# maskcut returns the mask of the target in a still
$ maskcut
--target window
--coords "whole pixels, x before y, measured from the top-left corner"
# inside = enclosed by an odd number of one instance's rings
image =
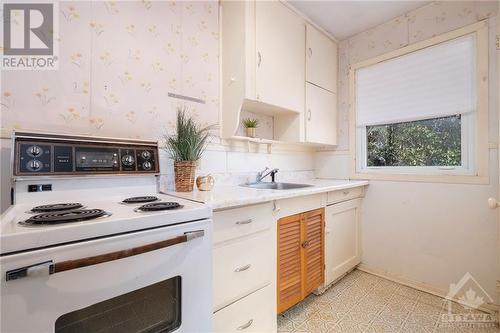
[[[351,149],[355,155],[353,174],[361,174],[358,178],[369,178],[366,174],[380,175],[467,176],[478,176],[484,172],[487,161],[487,137],[481,131],[487,129],[487,108],[478,98],[487,88],[487,82],[478,82],[479,73],[487,72],[487,53],[478,49],[487,47],[487,34],[482,24],[476,24],[390,53],[352,66],[350,77],[353,94],[353,114],[355,121],[352,125],[354,143]]]
[[[461,150],[461,115],[425,120],[384,125],[367,126],[366,130],[367,146],[367,166],[371,167],[426,166],[451,167],[458,167],[462,165]]]

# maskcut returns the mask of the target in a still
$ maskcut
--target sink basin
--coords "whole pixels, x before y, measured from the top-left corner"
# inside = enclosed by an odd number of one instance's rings
[[[259,189],[268,189],[279,190],[296,189],[301,188],[310,187],[313,185],[306,184],[288,183],[266,182],[258,182],[256,183],[244,184],[240,186]]]

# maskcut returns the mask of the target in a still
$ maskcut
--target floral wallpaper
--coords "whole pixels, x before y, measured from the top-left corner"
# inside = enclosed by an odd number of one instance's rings
[[[348,74],[350,65],[394,50],[473,23],[485,19],[497,16],[499,3],[495,1],[437,1],[419,8],[376,27],[353,36],[339,43],[339,72],[338,91],[339,133],[337,150],[349,150],[349,107]]]
[[[185,106],[203,124],[215,124],[219,122],[218,15],[218,1],[142,1],[63,1],[59,3],[60,57],[59,71],[2,71],[1,78],[2,130],[16,128],[112,136],[156,139],[174,126],[176,107]],[[169,93],[188,96],[204,101],[200,103],[169,97]]]

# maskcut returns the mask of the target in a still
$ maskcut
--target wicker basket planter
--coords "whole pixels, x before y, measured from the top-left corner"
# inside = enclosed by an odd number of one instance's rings
[[[195,172],[197,164],[197,161],[174,161],[175,185],[175,190],[179,192],[189,192],[193,191],[194,184],[195,178]]]

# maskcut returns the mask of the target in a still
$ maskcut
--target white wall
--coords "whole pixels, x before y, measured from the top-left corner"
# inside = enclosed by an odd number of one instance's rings
[[[364,201],[363,214],[362,263],[368,266],[418,282],[423,282],[443,291],[448,291],[450,283],[457,283],[466,272],[470,272],[494,300],[496,296],[495,280],[498,276],[498,250],[497,243],[498,233],[497,212],[489,209],[486,204],[488,197],[497,197],[497,177],[493,176],[490,185],[465,185],[375,181],[371,182]],[[498,158],[496,150],[491,152],[491,159]]]
[[[497,212],[488,209],[486,202],[489,197],[498,197],[498,93],[497,52],[494,47],[494,37],[496,29],[498,8],[498,2],[435,2],[401,16],[377,27],[340,42],[339,53],[339,121],[340,127],[339,150],[332,152],[323,151],[316,154],[315,163],[316,175],[320,177],[349,178],[348,102],[347,75],[349,65],[472,23],[490,17],[490,124],[489,128],[490,146],[490,185],[474,185],[373,181],[368,188],[363,208],[363,251],[362,262],[369,267],[410,280],[427,284],[437,289],[447,292],[450,283],[455,283],[468,271],[474,276],[493,299],[497,299],[495,281],[499,276],[498,229]]]

